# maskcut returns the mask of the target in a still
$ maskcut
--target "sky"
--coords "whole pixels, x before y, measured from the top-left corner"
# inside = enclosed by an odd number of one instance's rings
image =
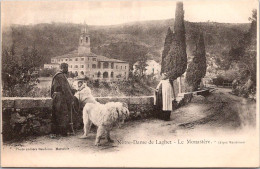
[[[57,22],[72,23],[81,23],[85,22],[90,25],[112,25],[136,21],[153,20],[160,20],[174,18],[175,14],[175,7],[176,1],[172,0],[141,0],[137,1],[131,0],[124,0],[111,1],[107,0],[75,1],[1,1],[1,18],[2,26],[9,26],[12,24],[21,24],[25,25],[32,24]],[[258,0],[188,0],[184,2],[183,0],[185,13],[184,19],[191,22],[204,22],[209,21],[229,23],[245,23],[249,22],[248,19],[252,13],[252,9],[256,9],[258,6]]]

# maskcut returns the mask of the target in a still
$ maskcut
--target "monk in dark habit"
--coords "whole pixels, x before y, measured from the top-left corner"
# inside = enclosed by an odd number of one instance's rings
[[[56,73],[53,78],[52,80],[51,89],[51,96],[53,100],[52,115],[52,137],[56,137],[54,136],[59,135],[65,136],[70,133],[72,132],[71,116],[74,113],[73,108],[75,100],[75,98],[73,94],[73,89],[71,88],[66,76],[67,73],[68,75],[68,64],[64,63],[63,62],[60,66],[60,72]]]

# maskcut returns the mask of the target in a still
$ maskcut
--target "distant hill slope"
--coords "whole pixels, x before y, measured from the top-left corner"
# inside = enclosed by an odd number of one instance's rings
[[[173,28],[174,19],[170,19],[166,20],[161,20],[149,21],[135,22],[124,24],[108,26],[89,26],[89,30],[91,39],[91,52],[112,58],[124,60],[130,62],[132,65],[137,59],[141,51],[148,50],[151,58],[157,61],[160,61],[162,49],[163,49],[164,41],[168,27]],[[82,25],[67,23],[54,23],[50,24],[41,24],[25,26],[23,25],[17,25],[13,26],[14,34],[11,36],[11,29],[7,29],[3,30],[3,49],[11,45],[12,39],[13,38],[16,44],[17,52],[20,53],[26,47],[32,47],[34,44],[44,58],[43,63],[50,62],[50,58],[56,56],[64,54],[73,50],[77,49],[80,32]],[[251,24],[232,24],[208,22],[199,23],[185,22],[186,33],[187,51],[189,59],[192,55],[192,52],[195,48],[195,44],[200,28],[204,33],[207,57],[217,57],[221,55],[223,51],[228,49],[232,46],[236,45],[238,41],[249,28]]]

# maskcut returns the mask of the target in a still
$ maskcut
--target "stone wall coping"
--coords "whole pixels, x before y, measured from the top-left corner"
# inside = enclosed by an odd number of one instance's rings
[[[47,100],[52,99],[51,97],[2,97],[2,100]],[[117,99],[124,98],[150,98],[155,96],[126,96],[114,97],[110,96],[112,97],[96,97],[94,98],[101,99],[115,99],[119,98]]]
[[[52,98],[48,97],[3,97],[2,100],[2,108],[7,109],[20,109],[39,108],[51,108],[52,102]],[[147,105],[152,105],[153,103],[154,96],[135,96],[133,97],[125,96],[123,97],[96,97],[95,99],[99,102],[103,104],[111,101],[116,102],[124,102],[131,105],[142,105],[140,104]]]
[[[204,90],[200,90],[192,92],[180,93],[179,92],[178,96],[182,96],[191,94],[195,95],[194,94],[196,95],[197,93],[206,92],[210,90],[211,89],[202,89]]]
[[[2,97],[2,100],[47,100],[51,99],[51,97]]]

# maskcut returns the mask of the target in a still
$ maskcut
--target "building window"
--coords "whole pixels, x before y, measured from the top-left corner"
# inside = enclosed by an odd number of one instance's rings
[[[100,78],[101,73],[99,72],[98,71],[97,77]]]
[[[84,61],[84,58],[81,58],[81,61]]]
[[[108,78],[108,72],[104,72],[103,74],[103,78]]]
[[[84,65],[81,65],[81,68],[84,68]]]
[[[51,62],[54,63],[55,62],[52,58]]]
[[[122,65],[121,68],[122,70]]]
[[[60,60],[61,59],[58,59],[58,63]]]
[[[72,59],[69,59],[69,61],[72,61]]]
[[[78,72],[76,70],[75,72],[75,76],[78,76]]]
[[[96,68],[96,64],[92,64],[92,68]]]
[[[111,69],[115,68],[114,67],[114,63],[111,63]]]
[[[111,78],[113,78],[114,73],[112,71],[111,74]]]
[[[86,37],[86,43],[88,43],[88,37]]]
[[[89,56],[88,59],[89,60],[90,60]]]
[[[128,66],[125,66],[125,70],[127,67]]]
[[[60,60],[63,61],[63,59]]]
[[[100,70],[101,66],[101,62],[98,62],[98,67]]]
[[[78,58],[75,58],[75,61],[78,61]]]
[[[71,65],[70,67],[72,68],[74,66]]]
[[[74,68],[78,68],[78,65],[75,65]]]
[[[116,69],[118,69],[118,65],[116,65]]]
[[[103,65],[103,66],[104,69],[108,68],[109,64],[108,62],[104,62]]]
[[[91,59],[94,61],[96,61],[96,58]]]

